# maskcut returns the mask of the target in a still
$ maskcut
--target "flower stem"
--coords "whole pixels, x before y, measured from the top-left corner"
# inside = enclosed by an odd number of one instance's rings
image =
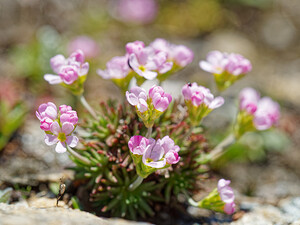
[[[152,127],[149,127],[147,131],[146,137],[147,139],[151,137],[152,131]]]
[[[90,106],[83,95],[82,95],[78,98],[80,98],[80,101],[82,104],[87,110],[94,118],[94,119],[98,119],[96,114],[92,107]]]
[[[231,145],[236,141],[236,139],[234,135],[235,134],[231,134],[228,136],[212,150],[209,154],[210,155],[211,161],[215,161],[218,158],[224,153],[226,148]]]
[[[86,158],[83,157],[79,154],[73,150],[66,144],[66,148],[69,153],[76,158],[81,161],[89,165],[91,165],[91,161]]]
[[[138,176],[136,180],[131,184],[129,186],[129,191],[133,191],[134,190],[142,183],[143,179],[141,176]]]
[[[194,207],[198,207],[198,202],[195,201],[191,198],[193,197],[190,197],[186,191],[183,191],[183,193],[186,197],[188,201],[189,204]]]

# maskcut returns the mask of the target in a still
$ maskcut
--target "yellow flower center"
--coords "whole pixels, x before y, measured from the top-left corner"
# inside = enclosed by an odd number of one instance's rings
[[[145,72],[146,70],[146,68],[142,65],[140,65],[139,68],[142,72]]]
[[[66,141],[66,137],[65,133],[59,133],[57,138],[59,138],[57,139],[61,142],[65,142]]]

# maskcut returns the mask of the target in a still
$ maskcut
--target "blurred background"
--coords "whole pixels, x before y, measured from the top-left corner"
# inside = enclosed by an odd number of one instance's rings
[[[156,38],[164,38],[173,43],[186,45],[194,51],[195,57],[193,63],[183,70],[171,77],[163,86],[179,92],[184,83],[194,81],[214,89],[213,76],[201,70],[198,65],[199,61],[204,59],[209,51],[216,50],[240,53],[252,61],[253,69],[246,77],[224,92],[226,105],[212,114],[211,118],[205,122],[213,145],[223,138],[235,116],[237,103],[236,96],[243,87],[250,86],[258,89],[263,96],[268,95],[280,103],[282,107],[282,117],[278,130],[261,133],[253,133],[245,136],[241,142],[231,147],[227,154],[215,165],[216,171],[225,166],[220,173],[226,177],[233,179],[233,186],[241,193],[249,196],[262,197],[270,202],[286,196],[300,196],[300,166],[298,162],[300,157],[300,85],[300,0],[295,0],[71,0],[0,0],[0,185],[7,184],[29,186],[37,185],[37,179],[46,179],[42,176],[37,178],[36,174],[46,171],[56,173],[61,168],[71,165],[66,154],[58,155],[43,143],[43,135],[39,128],[39,123],[33,114],[40,103],[53,100],[56,104],[69,104],[76,108],[77,102],[65,89],[58,85],[51,86],[42,78],[45,73],[52,73],[49,62],[50,58],[57,54],[69,55],[71,51],[84,46],[87,60],[90,64],[90,70],[86,84],[86,98],[96,107],[99,102],[111,98],[122,99],[122,93],[108,80],[104,80],[95,73],[98,68],[104,69],[106,62],[115,56],[125,54],[125,43],[140,40],[148,44]],[[233,158],[234,163],[227,163]],[[53,181],[59,180],[54,176]]]

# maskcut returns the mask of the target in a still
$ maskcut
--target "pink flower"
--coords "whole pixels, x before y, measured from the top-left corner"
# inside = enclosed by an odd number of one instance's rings
[[[194,54],[191,49],[190,49],[183,45],[173,45],[172,49],[171,47],[171,52],[170,56],[175,62],[175,63],[181,67],[185,67],[186,66],[192,62],[194,57]]]
[[[75,147],[77,145],[78,139],[77,137],[71,135],[76,127],[78,121],[77,112],[73,111],[71,107],[66,105],[62,105],[59,107],[60,113],[57,112],[57,108],[55,104],[51,102],[40,104],[38,111],[36,114],[37,118],[40,120],[41,124],[40,128],[46,132],[45,140],[45,144],[50,145],[57,144],[56,149],[57,153],[61,153],[66,151],[66,144],[71,147]]]
[[[76,146],[78,142],[78,138],[76,136],[72,136],[71,133],[72,133],[74,129],[74,125],[68,122],[63,123],[61,127],[60,126],[57,121],[56,121],[52,123],[50,127],[50,132],[51,130],[52,134],[46,134],[45,139],[45,143],[50,146],[51,145],[57,144],[55,149],[57,153],[62,153],[66,151],[66,144],[71,147],[75,147]]]
[[[87,58],[96,58],[99,53],[99,47],[95,41],[89,37],[87,36],[78,36],[69,43],[68,48],[68,53],[71,54],[71,53],[76,51],[77,50],[81,50]]]
[[[268,129],[274,125],[279,121],[280,115],[280,108],[279,104],[275,102],[271,99],[267,97],[265,97],[261,99],[258,103],[256,112],[254,114],[254,120],[253,118],[254,126],[259,130],[264,130]]]
[[[144,89],[137,86],[136,86],[132,88],[131,89],[129,93],[127,90],[126,95],[127,101],[132,105],[137,107],[137,110],[142,113],[143,113],[148,110],[147,98],[147,94],[145,90]]]
[[[190,49],[183,45],[178,45],[172,44],[165,40],[160,38],[153,40],[153,42],[149,45],[154,49],[155,53],[162,52],[166,53],[167,59],[168,61],[172,61],[173,62],[177,65],[181,67],[185,67],[186,66],[192,62],[194,57],[194,54],[191,49]]]
[[[179,146],[175,145],[173,140],[168,137],[170,136],[166,136],[162,139],[158,139],[156,142],[154,139],[148,139],[149,143],[146,148],[144,153],[143,156],[142,160],[144,164],[150,167],[157,168],[161,168],[165,167],[167,164],[175,164],[179,162],[180,158],[178,155],[178,151],[180,150]]]
[[[160,52],[153,56],[153,62],[155,63],[157,70],[160,74],[163,74],[171,70],[173,66],[173,62],[168,62],[167,59],[167,53],[163,52]]]
[[[224,104],[224,100],[222,97],[218,97],[214,98],[209,89],[202,86],[198,86],[195,82],[191,84],[190,83],[183,86],[182,91],[183,96],[186,101],[191,101],[194,106],[198,106],[203,105],[209,108],[210,109],[214,109],[219,107],[223,105]]]
[[[131,137],[128,143],[128,146],[130,150],[133,154],[139,155],[143,155],[148,144],[149,144],[149,140],[146,138],[142,136],[134,136],[132,137]]]
[[[229,203],[226,203],[224,207],[224,212],[229,215],[233,214],[235,211],[235,203],[233,202]]]
[[[138,24],[146,24],[151,22],[155,19],[157,12],[157,5],[155,0],[118,0],[116,13],[117,13],[116,17],[123,22],[123,21]]]
[[[144,42],[140,41],[133,41],[135,42],[130,42],[126,44],[125,49],[126,47],[126,51],[129,55],[131,54],[135,54],[139,56],[139,55],[145,47],[145,46]]]
[[[259,93],[255,90],[252,88],[245,88],[239,93],[240,110],[244,110],[251,114],[254,114],[257,108],[257,105],[259,101],[260,97]]]
[[[268,129],[274,125],[278,123],[280,116],[280,108],[279,104],[275,102],[271,99],[267,97],[261,98],[260,100],[260,94],[255,90],[251,88],[244,88],[240,93],[239,101],[240,109],[241,111],[245,110],[248,114],[253,115],[253,124],[257,130],[264,130]],[[240,126],[244,126],[244,124],[240,124]]]
[[[168,152],[167,153],[165,156],[166,160],[168,164],[175,164],[179,162],[180,158],[177,152],[172,150]]]
[[[157,65],[153,60],[154,52],[152,48],[148,47],[149,48],[144,48],[137,52],[138,53],[133,53],[129,55],[129,64],[132,69],[139,75],[145,78],[145,79],[152,80],[156,78],[157,74],[156,70],[158,69]]]
[[[172,96],[169,94],[165,93],[162,87],[154,85],[149,91],[149,96],[151,99],[155,109],[162,112],[166,110],[171,102],[172,100]]]
[[[228,62],[226,66],[225,65],[225,70],[229,73],[235,76],[238,76],[242,74],[245,74],[251,71],[252,70],[252,66],[249,60],[245,58],[242,55],[238,54],[232,53],[228,55]]]
[[[51,84],[58,84],[63,82],[68,85],[69,85],[75,82],[78,78],[78,77],[83,76],[87,74],[89,69],[89,64],[86,62],[84,62],[84,58],[85,58],[83,53],[81,50],[77,50],[70,55],[69,58],[65,59],[65,57],[61,55],[54,56],[50,61],[51,66],[54,72],[58,74],[59,76],[51,74],[45,74],[43,78]]]
[[[69,85],[71,84],[78,79],[78,75],[77,68],[72,66],[64,66],[61,70],[58,75],[59,75],[61,79],[64,83]]]
[[[224,72],[225,68],[225,67],[228,63],[227,53],[222,53],[218,51],[211,51],[213,52],[209,52],[207,56],[206,61],[200,61],[200,67],[205,71],[215,74],[221,74]]]
[[[53,120],[47,117],[43,118],[40,122],[41,123],[40,128],[45,131],[49,131],[50,129],[51,124],[54,122]]]
[[[77,112],[72,110],[66,112],[62,114],[61,113],[60,119],[60,123],[62,123],[62,124],[66,122],[68,122],[74,125],[75,126],[78,122]]]
[[[102,70],[98,69],[97,72],[103,79],[121,79],[126,77],[130,71],[130,69],[128,65],[128,56],[119,56],[112,58],[106,65],[106,70]]]
[[[39,106],[38,111],[36,111],[36,115],[37,117],[40,121],[45,118],[50,118],[48,119],[55,120],[57,117],[57,109],[55,104],[51,102],[47,102],[49,103],[44,103]]]
[[[230,214],[234,213],[235,209],[235,205],[234,200],[235,198],[234,193],[232,189],[229,185],[231,182],[230,180],[220,179],[218,182],[218,188],[217,188],[222,201],[225,203],[224,210],[225,213]]]
[[[214,74],[221,74],[226,71],[227,72],[232,75],[236,76],[243,75],[251,71],[252,67],[252,66],[249,60],[245,58],[241,55],[240,54],[232,53],[229,54],[225,52],[224,53],[217,51],[211,51],[213,52],[209,52],[207,56],[206,61],[200,61],[199,65],[203,70]]]

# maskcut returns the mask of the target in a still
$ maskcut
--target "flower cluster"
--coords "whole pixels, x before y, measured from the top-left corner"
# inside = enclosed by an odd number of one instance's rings
[[[66,151],[66,145],[71,147],[75,147],[78,143],[78,139],[76,136],[72,136],[72,134],[75,129],[77,125],[78,119],[76,111],[72,110],[71,106],[63,105],[60,106],[58,112],[56,105],[51,102],[47,102],[49,103],[44,103],[39,106],[38,111],[36,111],[36,115],[40,122],[41,123],[40,128],[45,131],[46,135],[45,136],[45,143],[48,145],[52,145],[57,144],[55,149],[57,153],[62,153]]]
[[[148,128],[153,126],[155,120],[167,109],[172,100],[172,96],[169,94],[164,92],[164,90],[159,86],[154,85],[149,91],[148,96],[147,93],[143,88],[136,86],[131,89],[129,93],[127,90],[126,95],[127,101],[132,105],[136,107],[136,110],[138,115],[143,121],[146,127]]]
[[[131,42],[126,44],[126,56],[115,57],[107,63],[107,67],[106,70],[98,70],[97,72],[103,79],[112,79],[123,91],[127,90],[129,83],[133,76],[135,76],[139,85],[146,80],[152,80],[156,78],[161,81],[165,80],[168,76],[192,62],[194,56],[192,51],[185,46],[171,44],[163,39],[157,39],[148,46],[146,46],[143,42],[139,41]]]
[[[224,99],[220,96],[215,98],[208,88],[206,88],[202,86],[198,86],[197,83],[189,83],[185,85],[184,85],[182,89],[182,93],[184,97],[185,102],[188,108],[189,115],[191,122],[195,125],[199,125],[199,124],[203,118],[209,114],[212,110],[221,106],[224,104]]]
[[[148,139],[142,136],[132,136],[128,143],[128,146],[131,152],[134,161],[136,165],[137,172],[141,177],[145,178],[150,174],[158,169],[166,168],[170,166],[171,164],[175,164],[179,162],[180,158],[178,154],[180,150],[179,146],[175,145],[174,141],[168,136],[163,137],[163,138],[156,141],[152,138]]]
[[[219,212],[225,212],[225,213],[230,215],[234,213],[235,211],[235,205],[234,201],[235,197],[232,188],[228,185],[232,182],[230,180],[220,179],[218,182],[218,186],[211,192],[210,192],[208,196],[203,199],[195,204],[199,207],[212,210]]]
[[[240,110],[237,119],[237,123],[235,128],[236,136],[239,137],[248,131],[259,130],[265,130],[270,128],[274,125],[276,125],[280,117],[280,109],[279,104],[275,102],[271,99],[267,97],[260,98],[260,94],[255,90],[251,88],[245,88],[240,92],[239,99],[239,108]]]
[[[89,63],[85,62],[85,58],[84,54],[81,50],[77,50],[71,54],[67,59],[62,55],[57,55],[51,58],[50,63],[52,70],[58,75],[48,74],[44,74],[44,79],[51,84],[61,84],[67,88],[72,91],[73,94],[77,95],[82,94],[83,90],[83,84],[86,78],[86,76],[89,70]]]
[[[211,51],[207,56],[206,61],[200,61],[199,66],[204,70],[214,75],[217,86],[220,90],[224,90],[230,86],[236,81],[241,78],[246,74],[251,71],[252,67],[250,61],[239,54],[233,53],[224,53],[217,51]]]

